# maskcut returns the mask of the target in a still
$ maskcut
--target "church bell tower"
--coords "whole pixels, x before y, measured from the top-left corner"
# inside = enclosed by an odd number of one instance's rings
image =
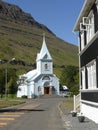
[[[53,61],[51,56],[46,45],[45,39],[45,35],[43,35],[43,43],[41,48],[40,53],[37,54],[37,58],[36,61],[37,65],[37,69],[40,74],[53,74]]]

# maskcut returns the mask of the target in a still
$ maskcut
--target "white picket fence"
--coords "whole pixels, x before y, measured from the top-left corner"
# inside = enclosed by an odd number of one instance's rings
[[[80,112],[80,94],[76,95],[78,96],[74,95],[73,101],[74,99],[74,111],[76,112]]]

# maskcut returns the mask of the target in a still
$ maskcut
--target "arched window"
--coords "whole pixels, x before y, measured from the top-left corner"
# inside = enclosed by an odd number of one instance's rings
[[[49,76],[45,76],[41,79],[44,80],[50,80],[50,77]]]

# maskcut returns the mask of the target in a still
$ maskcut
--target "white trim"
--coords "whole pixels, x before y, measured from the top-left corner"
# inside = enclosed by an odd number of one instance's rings
[[[85,47],[84,42],[84,31],[82,31],[80,35],[81,37],[81,49],[82,51]]]
[[[98,107],[98,103],[94,102],[87,101],[83,100],[79,100],[83,103],[85,103],[96,106]]]
[[[89,17],[83,17],[82,19],[82,23],[80,23],[80,31],[88,31],[88,26],[92,26],[93,25],[89,23]],[[92,12],[92,11],[91,10],[91,12]],[[91,13],[90,12],[90,14],[91,14]]]
[[[95,61],[96,63],[96,59],[94,59],[87,64],[86,65],[87,67],[91,66],[91,63],[92,65]]]
[[[87,26],[82,23],[80,23],[80,31],[87,31]],[[84,27],[83,28],[83,26],[84,26]]]
[[[82,74],[81,81],[81,89],[85,90],[86,88],[86,86],[85,81],[86,83],[85,77],[86,79],[85,72],[85,67],[82,67],[81,70],[81,76]]]
[[[82,51],[81,49],[81,52],[79,53],[80,57],[87,49],[98,37],[98,30],[93,37],[85,47]]]
[[[92,6],[95,2],[95,0],[85,0],[84,4],[81,10],[77,20],[73,29],[74,32],[79,31],[79,27],[81,20],[82,22],[82,17],[86,17],[91,9]]]
[[[83,25],[90,25],[88,19],[88,17],[83,17]]]
[[[80,37],[81,41],[80,43],[81,45],[81,50],[79,51],[81,51],[86,47],[89,42],[93,37],[95,33],[94,22],[94,14],[92,10],[91,10],[88,16],[89,17],[83,17],[82,19],[82,23],[80,23],[80,30],[81,34],[80,35],[81,39]],[[86,30],[86,43],[87,41],[86,45],[85,43],[84,30],[85,32]]]
[[[81,92],[98,92],[98,88],[94,89],[96,88],[92,89],[89,89],[81,90]]]

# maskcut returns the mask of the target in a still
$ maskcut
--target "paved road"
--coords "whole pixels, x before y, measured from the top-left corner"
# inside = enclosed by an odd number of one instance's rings
[[[2,123],[6,122],[8,123],[4,125],[6,126],[1,126],[4,124],[1,124],[0,130],[65,130],[63,124],[61,116],[60,118],[60,113],[58,108],[58,104],[64,99],[54,97],[56,98],[47,98],[39,99],[35,99],[26,104],[22,106],[17,109],[15,107],[13,110],[13,108],[0,113],[4,119],[3,115],[4,116],[6,116],[6,117],[6,121],[0,117],[1,120],[0,121]],[[9,117],[9,120],[7,120],[8,119]],[[18,116],[15,116],[16,115]]]

